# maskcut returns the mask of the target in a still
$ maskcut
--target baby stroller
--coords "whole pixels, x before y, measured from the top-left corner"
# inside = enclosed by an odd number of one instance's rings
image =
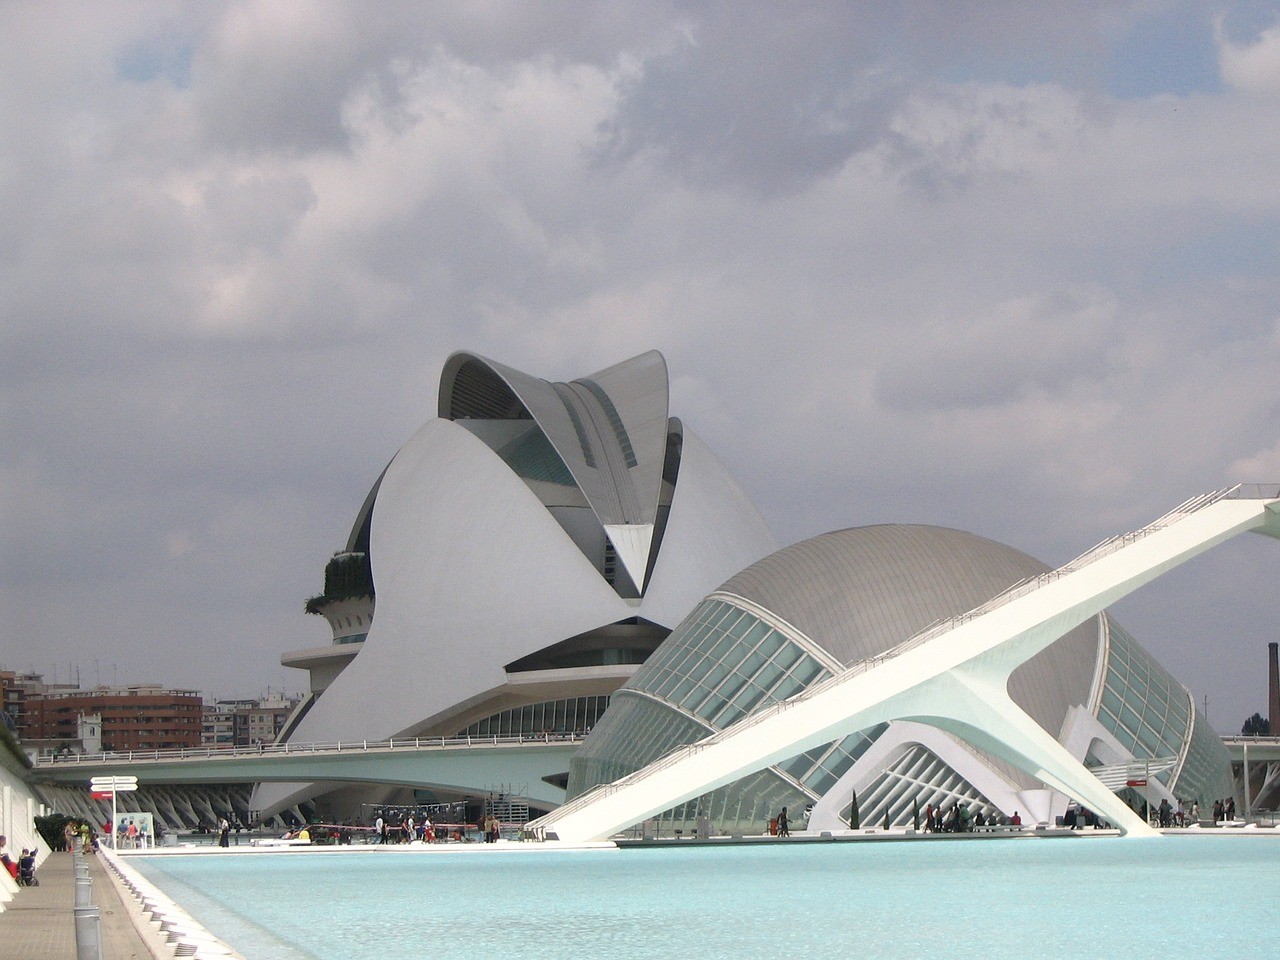
[[[19,861],[19,871],[17,881],[20,886],[34,887],[39,885],[39,881],[35,875],[35,854],[25,849]]]

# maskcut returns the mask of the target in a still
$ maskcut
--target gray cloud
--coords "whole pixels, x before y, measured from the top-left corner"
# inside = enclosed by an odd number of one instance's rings
[[[575,377],[651,347],[665,351],[674,378],[673,408],[731,465],[784,541],[870,521],[931,522],[974,530],[1056,563],[1201,491],[1276,469],[1280,202],[1275,99],[1242,89],[1124,99],[1109,96],[1102,75],[1118,40],[1143,17],[1194,16],[1211,34],[1216,6],[1176,3],[814,6],[788,19],[766,4],[669,4],[638,9],[514,4],[135,5],[129,18],[77,4],[35,19],[19,4],[0,8],[1,120],[0,235],[0,664],[146,679],[238,695],[287,681],[279,653],[325,641],[324,624],[299,612],[381,467],[434,409],[436,378],[447,354],[466,347],[548,378]],[[1277,616],[1264,582],[1268,552],[1235,546],[1133,601],[1121,618],[1210,704],[1224,730],[1262,706],[1261,643]],[[1267,76],[1266,22],[1243,29],[1233,7],[1224,37],[1248,55],[1249,76]]]

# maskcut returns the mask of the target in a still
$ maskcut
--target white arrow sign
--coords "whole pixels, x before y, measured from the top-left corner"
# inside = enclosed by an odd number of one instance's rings
[[[100,776],[91,778],[90,783],[91,790],[102,792],[112,791],[123,792],[135,791],[137,787],[137,776]]]

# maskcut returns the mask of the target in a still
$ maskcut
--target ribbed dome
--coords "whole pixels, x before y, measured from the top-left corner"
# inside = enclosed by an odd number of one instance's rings
[[[936,621],[970,610],[1020,580],[1048,571],[1048,566],[1006,545],[963,531],[924,525],[880,525],[835,531],[789,546],[751,565],[725,583],[720,590],[749,599],[793,624],[845,664],[881,653]],[[1071,704],[1087,704],[1098,655],[1098,624],[1092,618],[1015,671],[1009,686],[1012,697],[1047,730],[1056,735]]]

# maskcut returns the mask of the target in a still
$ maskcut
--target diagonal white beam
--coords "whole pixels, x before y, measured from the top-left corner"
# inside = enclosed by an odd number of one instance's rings
[[[977,674],[965,667],[937,677],[927,685],[942,709],[932,711],[933,716],[913,718],[937,726],[959,736],[967,742],[1005,760],[1051,787],[1082,802],[1126,834],[1154,835],[1155,831],[1125,803],[1081,764],[1075,757],[1010,698],[1007,692],[1007,677]]]
[[[641,820],[794,755],[884,721],[905,718],[943,717],[967,727],[966,738],[977,739],[1028,773],[1089,804],[1128,833],[1147,829],[1131,812],[1127,818],[1095,776],[1021,712],[1022,718],[1002,711],[1009,673],[1075,626],[1142,585],[1217,544],[1248,530],[1280,535],[1280,499],[1216,499],[1212,496],[1184,505],[1190,512],[1176,513],[996,599],[939,630],[926,631],[877,659],[864,663],[698,743],[677,750],[633,775],[595,789],[531,825],[551,837],[577,841],[607,837]],[[972,693],[982,687],[992,709],[978,711]]]

